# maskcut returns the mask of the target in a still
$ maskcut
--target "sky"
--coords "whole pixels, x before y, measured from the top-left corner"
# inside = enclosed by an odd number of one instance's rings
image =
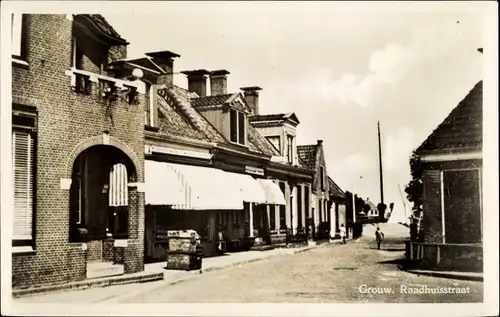
[[[377,120],[381,127],[385,203],[395,202],[396,209],[402,210],[401,192],[410,179],[408,159],[413,149],[417,148],[478,81],[482,79],[483,55],[476,50],[484,45],[482,17],[473,5],[455,6],[453,2],[419,5],[409,2],[387,4],[355,2],[299,2],[209,3],[193,2],[178,3],[170,2],[153,11],[142,9],[126,14],[103,14],[121,36],[129,41],[128,57],[139,57],[146,52],[169,50],[182,55],[174,62],[174,72],[197,69],[228,69],[228,92],[236,92],[242,86],[262,86],[259,103],[261,113],[295,112],[299,119],[297,144],[312,144],[321,139],[324,145],[328,175],[344,190],[353,191],[377,203],[380,199],[377,134]],[[187,80],[183,74],[176,74],[173,83],[187,89]]]

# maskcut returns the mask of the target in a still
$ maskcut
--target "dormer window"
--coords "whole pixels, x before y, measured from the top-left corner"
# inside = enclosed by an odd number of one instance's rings
[[[245,113],[234,109],[230,109],[230,141],[242,145],[246,145],[246,128],[245,124],[246,120],[245,117]]]

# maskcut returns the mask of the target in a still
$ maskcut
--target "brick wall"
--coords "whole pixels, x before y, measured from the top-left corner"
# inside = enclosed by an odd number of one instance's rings
[[[98,89],[93,89],[90,96],[74,93],[70,87],[70,77],[64,73],[70,69],[72,60],[72,21],[68,20],[65,15],[27,15],[26,22],[27,45],[26,60],[30,67],[20,68],[13,65],[13,100],[23,100],[37,107],[38,115],[37,173],[35,253],[26,255],[13,254],[13,286],[18,287],[36,284],[43,284],[79,280],[85,278],[85,255],[87,251],[82,251],[80,243],[69,243],[69,191],[60,187],[60,178],[71,178],[70,173],[74,158],[71,153],[78,153],[77,147],[85,148],[85,140],[99,140],[97,137],[107,130],[114,144],[122,144],[136,165],[138,182],[143,182],[144,138],[143,95],[139,105],[131,105],[120,101],[108,106],[100,96]],[[135,232],[128,248],[128,272],[142,269],[144,193],[130,193],[130,204],[138,204],[131,209],[132,215],[130,224]]]
[[[441,193],[440,180],[441,174],[439,170],[425,170],[423,173],[423,181],[424,185],[423,196],[424,224],[425,224],[424,231],[424,236],[425,242],[432,242],[441,243],[442,239]]]

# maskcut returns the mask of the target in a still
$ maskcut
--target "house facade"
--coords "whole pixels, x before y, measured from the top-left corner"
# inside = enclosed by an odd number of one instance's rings
[[[409,253],[411,259],[420,261],[422,266],[461,270],[461,269],[478,271],[482,270],[482,240],[483,234],[482,211],[482,81],[475,85],[467,95],[416,151],[422,161],[423,175],[423,225],[424,243],[416,242],[412,243],[412,249]]]
[[[334,182],[332,178],[328,176],[329,190],[329,198],[327,206],[330,214],[330,238],[335,238],[340,236],[340,228],[343,224],[347,229],[346,206],[346,198],[345,194],[339,186]]]
[[[144,124],[145,84],[139,79],[141,71],[113,66],[116,61],[126,57],[128,43],[99,15],[14,14],[12,18],[13,55],[12,60],[12,158],[14,197],[12,278],[13,288],[82,280],[92,276],[92,265],[108,263],[120,273],[131,273],[143,270],[144,228],[144,196],[142,185],[144,178]]]
[[[227,94],[227,70],[196,70],[183,72],[188,78],[188,90],[175,86],[172,80],[156,87],[157,101],[149,111],[156,113],[157,121],[146,126],[145,168],[146,194],[146,261],[160,261],[166,258],[166,230],[193,229],[200,234],[205,256],[212,256],[227,251],[243,251],[260,244],[270,244],[286,240],[287,219],[291,220],[291,212],[280,221],[278,210],[291,210],[292,196],[280,186],[280,182],[291,177],[289,168],[303,181],[311,180],[311,173],[308,169],[295,168],[279,163],[271,164],[272,157],[279,156],[279,152],[254,126],[249,118],[254,113],[252,107],[256,100],[255,96],[250,97],[247,91]],[[173,59],[180,56],[170,52],[158,52],[150,55],[153,62],[163,68],[163,60],[157,59],[161,55],[168,55],[169,74],[173,72]],[[273,230],[275,223],[285,223],[283,235]],[[207,79],[211,82],[211,91],[207,91]]]
[[[312,235],[316,239],[330,239],[330,225],[332,217],[331,213],[328,207],[329,193],[330,192],[328,178],[322,140],[318,140],[317,144],[309,145],[301,145],[297,147],[298,158],[310,169],[314,171],[311,191],[313,204],[312,205],[310,216],[309,216]]]

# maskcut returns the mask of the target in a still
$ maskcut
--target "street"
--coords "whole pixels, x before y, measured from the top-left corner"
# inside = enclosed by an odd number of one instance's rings
[[[408,229],[398,224],[384,224],[380,226],[386,235],[380,251],[376,249],[373,226],[365,226],[362,239],[349,241],[346,245],[328,244],[297,254],[284,254],[263,260],[200,274],[190,279],[171,285],[164,281],[139,285],[128,285],[76,292],[82,294],[74,297],[86,303],[85,293],[108,293],[113,302],[140,303],[230,302],[257,303],[271,302],[318,303],[380,302],[389,303],[438,303],[481,302],[483,297],[483,282],[466,281],[417,275],[402,271],[397,267],[404,255],[404,239]],[[65,296],[53,294],[32,297],[20,300],[31,302],[69,300],[71,297],[68,292]],[[412,290],[426,286],[428,290],[437,287],[446,288],[451,287],[454,293],[436,293],[414,294]],[[109,299],[102,295],[100,302],[106,303]],[[118,296],[110,296],[118,291],[122,294]],[[456,293],[457,288],[467,293]]]

